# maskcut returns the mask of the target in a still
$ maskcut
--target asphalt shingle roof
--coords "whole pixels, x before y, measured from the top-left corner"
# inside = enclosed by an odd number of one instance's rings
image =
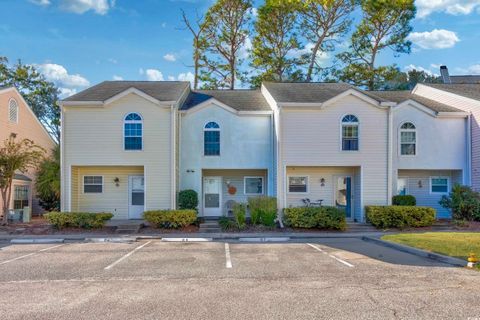
[[[104,101],[120,93],[133,87],[160,101],[175,101],[179,100],[183,92],[191,84],[188,82],[160,81],[106,81],[89,88],[63,100],[66,101]]]
[[[443,104],[433,100],[429,99],[413,94],[407,90],[402,91],[372,91],[375,95],[383,97],[383,98],[393,102],[400,103],[410,99],[430,109],[435,112],[462,112],[462,110],[457,109],[453,107]]]
[[[480,75],[460,75],[456,76],[449,76],[450,80],[452,84],[480,84]]]
[[[271,109],[260,90],[199,90],[197,91],[192,91],[181,108],[181,110],[187,110],[212,98],[213,98],[239,111],[271,111]]]
[[[343,83],[280,83],[266,82],[264,85],[276,101],[282,103],[322,103],[329,100],[342,93],[350,89],[353,89],[365,94],[380,102],[385,102],[386,100],[371,93],[366,91],[363,91],[349,84]]]
[[[433,88],[445,91],[476,100],[480,100],[480,84],[425,84],[423,85],[429,86]]]

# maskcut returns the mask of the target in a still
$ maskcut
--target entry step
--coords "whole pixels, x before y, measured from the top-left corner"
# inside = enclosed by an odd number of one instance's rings
[[[208,220],[200,224],[199,228],[199,232],[204,232],[208,233],[221,232],[221,228],[217,220]]]

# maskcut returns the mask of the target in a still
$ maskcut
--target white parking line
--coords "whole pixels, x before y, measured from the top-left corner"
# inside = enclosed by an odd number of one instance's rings
[[[112,268],[119,263],[130,256],[134,253],[152,242],[153,241],[149,241],[145,243],[144,244],[137,247],[114,262],[108,266],[104,268],[104,270],[108,270]]]
[[[225,243],[225,247],[226,263],[226,268],[232,268],[232,264],[231,260],[229,244],[227,243]]]
[[[330,257],[345,265],[349,267],[354,267],[354,265],[350,264],[350,263],[343,260],[333,255],[329,254],[321,248],[309,243],[306,244],[313,248],[320,252],[321,252],[328,255]]]
[[[36,255],[39,253],[46,251],[66,245],[64,244],[60,244],[62,245],[58,245],[42,249],[36,252],[17,257],[13,259],[8,260],[1,262],[0,261],[0,265],[6,264],[11,262],[15,261],[28,257]]]

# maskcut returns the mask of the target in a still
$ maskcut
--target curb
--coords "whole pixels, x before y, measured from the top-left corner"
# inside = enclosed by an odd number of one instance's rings
[[[47,244],[60,243],[64,243],[65,239],[50,239],[46,238],[48,239],[11,239],[10,242],[12,244]]]
[[[452,257],[419,249],[404,245],[392,242],[382,240],[377,238],[364,236],[363,235],[362,240],[371,242],[400,251],[412,254],[417,256],[426,258],[430,259],[447,264],[462,267],[467,267],[467,261]]]
[[[138,241],[139,240],[135,237],[108,237],[104,238],[86,238],[82,241],[84,242],[95,243],[129,243]]]

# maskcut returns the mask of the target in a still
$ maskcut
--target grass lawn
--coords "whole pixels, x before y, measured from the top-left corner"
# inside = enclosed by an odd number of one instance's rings
[[[393,235],[386,235],[382,237],[382,240],[386,240],[422,249],[433,252],[467,260],[469,253],[475,253],[480,260],[480,233],[438,232],[429,232],[427,233],[399,234]]]

